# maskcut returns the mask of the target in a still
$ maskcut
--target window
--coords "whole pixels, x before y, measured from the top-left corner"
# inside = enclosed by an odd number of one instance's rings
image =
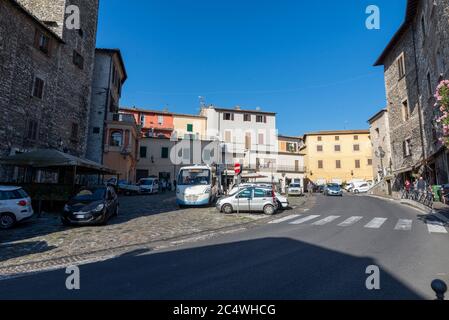
[[[123,137],[122,132],[118,131],[114,131],[111,133],[110,140],[110,145],[113,146],[117,147],[122,145],[122,143]]]
[[[397,59],[398,67],[399,79],[402,79],[405,75],[405,58],[404,54],[400,54],[402,55]]]
[[[256,122],[259,123],[266,123],[267,121],[267,117],[263,115],[257,115],[256,118]]]
[[[320,135],[318,138],[317,136],[317,141],[321,142],[322,141],[322,137]]]
[[[340,139],[340,137],[339,136],[335,136],[335,141],[339,141]]]
[[[76,51],[74,49],[73,54],[73,62],[78,68],[83,69],[84,67],[84,60],[83,56]]]
[[[79,125],[76,123],[72,123],[71,134],[71,140],[74,141],[78,141],[78,139]]]
[[[423,34],[424,35],[426,35],[426,29],[425,20],[424,16],[422,16],[421,21],[421,26]]]
[[[271,190],[263,189],[255,189],[254,192],[254,198],[264,198],[271,197]]]
[[[358,141],[359,140],[359,136],[357,135],[355,135],[354,138],[355,141]]]
[[[380,129],[378,128],[375,129],[378,139],[380,136]]]
[[[164,159],[168,159],[168,155],[169,151],[168,147],[162,147],[161,152],[161,158]]]
[[[36,30],[34,46],[42,52],[48,55],[50,55],[51,45],[51,39],[46,35],[40,31],[38,30]]]
[[[286,149],[288,152],[295,153],[297,152],[297,145],[296,143],[288,142],[286,144]]]
[[[341,150],[341,146],[339,145],[335,145],[334,148],[335,152],[340,152]]]
[[[159,125],[163,125],[164,123],[164,116],[160,115],[158,117],[158,123]]]
[[[187,124],[187,132],[193,132],[193,124]]]
[[[360,145],[359,144],[355,144],[354,146],[353,144],[353,151],[360,151]]]
[[[145,146],[141,146],[140,149],[140,158],[146,158],[147,156],[147,147]]]
[[[367,164],[368,166],[372,166],[373,164],[373,160],[372,159],[368,159]]]
[[[428,91],[430,98],[433,94],[431,81],[431,77],[430,73],[427,73],[427,79]]]
[[[30,120],[28,121],[27,134],[27,138],[30,140],[37,140],[38,132],[38,122],[34,120]]]
[[[251,122],[251,115],[249,114],[244,114],[244,122]]]
[[[355,160],[355,167],[356,169],[360,169],[361,168],[361,164],[360,160]]]
[[[403,143],[403,151],[404,157],[407,157],[411,156],[411,139],[406,139]]]
[[[238,198],[242,198],[249,199],[252,197],[252,189],[246,189],[239,193]]]
[[[319,169],[323,169],[324,165],[323,164],[323,160],[318,160],[318,167]]]
[[[258,144],[260,145],[264,145],[264,135],[263,133],[259,133],[258,138]]]
[[[245,136],[245,148],[246,150],[250,150],[251,148],[252,143],[251,142],[251,133],[246,133]]]
[[[143,128],[145,125],[145,115],[140,115],[140,124]]]
[[[96,134],[100,134],[100,128],[98,127],[94,127],[93,129],[93,133]]]
[[[336,169],[341,169],[341,160],[336,160]]]
[[[33,90],[33,94],[32,92],[33,97],[35,97],[41,99],[43,98],[44,82],[45,84],[44,80],[38,77],[35,77],[34,81]]]
[[[230,121],[234,121],[234,114],[232,113],[223,113],[223,120]]]
[[[317,145],[317,152],[323,152],[323,146],[321,145]]]
[[[408,102],[409,101],[405,100],[402,103],[402,109],[403,121],[408,121],[410,117],[410,112]]]
[[[225,131],[225,143],[231,143],[232,141],[231,131]]]

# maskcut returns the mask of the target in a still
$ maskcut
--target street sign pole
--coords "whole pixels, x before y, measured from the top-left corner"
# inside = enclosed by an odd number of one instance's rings
[[[239,198],[240,188],[241,172],[242,172],[241,168],[241,164],[240,163],[236,163],[234,167],[234,171],[237,177],[237,189],[238,187],[237,196],[237,213],[238,215],[240,211],[239,208],[239,202],[240,196]]]

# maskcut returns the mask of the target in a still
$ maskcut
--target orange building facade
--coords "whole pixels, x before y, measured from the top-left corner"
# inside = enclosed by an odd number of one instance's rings
[[[174,115],[168,112],[152,110],[146,110],[135,108],[121,108],[119,112],[133,115],[137,124],[141,127],[141,132],[143,137],[152,137],[169,138],[172,136],[174,129]]]

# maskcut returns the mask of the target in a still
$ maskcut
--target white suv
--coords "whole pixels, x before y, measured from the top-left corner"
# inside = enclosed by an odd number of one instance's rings
[[[32,217],[33,213],[34,213],[31,204],[31,199],[25,191],[20,187],[4,186],[0,186],[0,229],[7,229],[13,227],[16,223]]]

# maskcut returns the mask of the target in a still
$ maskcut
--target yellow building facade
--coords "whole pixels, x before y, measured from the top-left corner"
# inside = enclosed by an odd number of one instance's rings
[[[183,138],[187,136],[192,137],[199,140],[206,140],[206,134],[207,118],[202,116],[191,115],[181,114],[173,114],[174,134],[175,132],[178,138]]]
[[[306,156],[307,178],[316,184],[320,185],[333,182],[341,184],[356,180],[373,181],[373,163],[372,159],[373,155],[369,130],[346,130],[344,131],[325,131],[305,134],[304,139]]]

